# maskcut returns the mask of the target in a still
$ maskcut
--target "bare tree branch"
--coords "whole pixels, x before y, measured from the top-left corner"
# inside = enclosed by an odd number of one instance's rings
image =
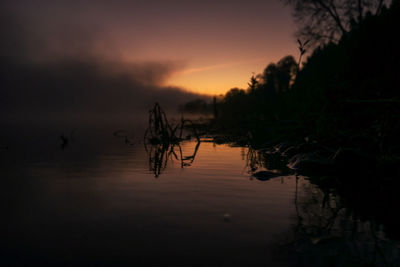
[[[350,31],[352,27],[355,27],[362,22],[363,18],[369,13],[374,14],[379,14],[385,6],[390,4],[393,0],[280,0],[292,7],[292,13],[295,20],[299,27],[297,34],[297,37],[303,39],[310,39],[313,46],[320,45],[330,42],[335,42],[339,40]]]

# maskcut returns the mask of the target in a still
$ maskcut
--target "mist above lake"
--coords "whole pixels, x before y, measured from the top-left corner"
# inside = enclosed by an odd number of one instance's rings
[[[147,115],[147,111],[155,102],[159,102],[166,110],[176,111],[179,105],[200,96],[177,87],[167,87],[162,84],[170,75],[182,67],[182,63],[166,61],[147,61],[128,62],[117,56],[101,53],[98,48],[99,37],[96,33],[88,31],[85,27],[66,27],[64,32],[55,34],[51,26],[47,25],[40,27],[41,23],[37,18],[22,13],[10,3],[3,3],[0,13],[1,21],[0,33],[3,41],[0,46],[0,77],[2,84],[0,91],[0,120],[4,122],[20,123],[63,124],[73,128],[78,124],[91,122],[98,123],[123,123],[140,120]]]

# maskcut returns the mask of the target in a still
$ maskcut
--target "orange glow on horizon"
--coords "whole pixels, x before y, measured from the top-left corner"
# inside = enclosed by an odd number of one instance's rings
[[[248,87],[248,83],[253,73],[261,73],[269,63],[276,63],[279,59],[291,53],[282,52],[282,54],[275,56],[271,56],[270,59],[262,58],[224,63],[202,66],[189,66],[188,68],[175,72],[169,79],[166,84],[169,86],[177,86],[192,92],[203,94],[216,95],[224,94],[234,87],[245,89]],[[293,44],[293,52],[295,48]]]

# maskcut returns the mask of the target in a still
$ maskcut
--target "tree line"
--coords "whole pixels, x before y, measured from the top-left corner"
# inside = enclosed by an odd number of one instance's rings
[[[319,140],[329,140],[333,143],[352,146],[357,145],[369,152],[398,155],[400,148],[398,137],[400,133],[400,80],[397,72],[400,55],[396,39],[400,17],[399,1],[393,1],[389,4],[384,1],[300,1],[285,1],[293,7],[295,18],[303,17],[312,20],[309,25],[305,19],[299,30],[299,56],[303,55],[306,49],[311,49],[312,53],[303,64],[292,56],[286,56],[276,63],[269,64],[261,73],[251,75],[247,88],[232,88],[223,96],[218,97],[216,102],[217,112],[216,125],[226,132],[239,135],[245,135],[251,132],[252,136],[261,140],[280,138],[294,139],[309,136]],[[325,18],[330,15],[330,27],[322,23],[315,31],[325,31],[335,38],[323,39],[305,30],[314,25],[314,20]],[[211,113],[213,104],[208,102],[202,105],[203,109]],[[320,10],[313,16],[318,5]],[[336,12],[340,16],[335,19]]]

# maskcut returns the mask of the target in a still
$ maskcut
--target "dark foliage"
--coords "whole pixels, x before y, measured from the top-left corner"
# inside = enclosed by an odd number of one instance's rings
[[[319,142],[334,149],[341,147],[351,147],[363,153],[378,155],[382,158],[397,158],[400,150],[398,138],[400,134],[400,103],[399,92],[400,84],[399,77],[396,73],[400,55],[396,39],[397,26],[400,19],[399,7],[393,4],[390,9],[383,8],[379,15],[369,14],[337,43],[330,43],[322,47],[317,48],[307,60],[302,69],[298,71],[298,64],[292,56],[286,56],[276,64],[270,63],[262,74],[252,76],[247,90],[236,88],[230,90],[217,104],[219,117],[216,124],[223,133],[248,136],[250,132],[254,142],[265,142],[278,139],[283,140],[302,140],[306,137]]]

